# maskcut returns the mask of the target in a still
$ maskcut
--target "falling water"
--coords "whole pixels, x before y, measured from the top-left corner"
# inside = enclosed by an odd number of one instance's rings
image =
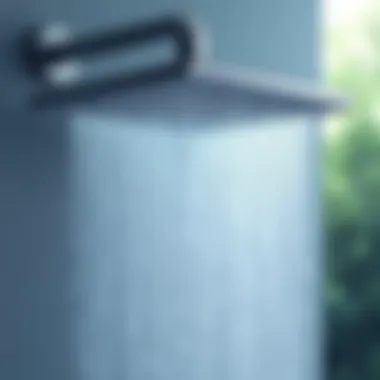
[[[73,127],[73,165],[75,174],[72,181],[73,209],[73,242],[78,255],[77,279],[72,288],[80,301],[73,322],[81,380],[127,379],[132,380],[315,380],[319,346],[317,320],[318,308],[318,257],[313,242],[314,227],[311,203],[313,193],[308,145],[308,128],[303,121],[251,127],[231,125],[222,130],[188,132],[184,130],[150,129],[135,122],[121,122],[82,116]]]

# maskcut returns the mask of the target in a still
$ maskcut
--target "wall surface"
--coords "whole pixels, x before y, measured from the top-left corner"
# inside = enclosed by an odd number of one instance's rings
[[[66,380],[135,379],[242,380],[254,378],[304,380],[318,379],[319,262],[317,244],[317,131],[303,121],[269,123],[248,128],[237,121],[222,133],[202,131],[183,133],[167,126],[147,125],[131,118],[119,119],[90,114],[27,111],[22,105],[34,85],[23,73],[17,57],[17,41],[25,28],[53,21],[67,21],[78,33],[175,11],[194,13],[206,24],[214,40],[214,57],[225,62],[314,78],[317,71],[317,0],[267,0],[224,2],[213,0],[107,0],[15,0],[0,3],[0,274],[0,378],[12,380]]]

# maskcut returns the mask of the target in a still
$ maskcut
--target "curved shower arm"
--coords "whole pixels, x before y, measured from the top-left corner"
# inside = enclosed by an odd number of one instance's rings
[[[43,80],[47,69],[52,65],[90,57],[118,49],[130,49],[153,43],[167,40],[173,43],[175,50],[175,58],[163,63],[156,63],[149,68],[130,70],[107,77],[86,82],[77,81],[69,85],[70,93],[66,93],[68,87],[61,95],[82,98],[94,97],[103,93],[116,91],[177,77],[184,75],[195,61],[198,49],[195,29],[186,19],[179,17],[168,17],[119,28],[106,32],[74,39],[70,39],[56,43],[44,44],[38,36],[42,35],[34,32],[27,35],[23,45],[23,59],[28,72]]]

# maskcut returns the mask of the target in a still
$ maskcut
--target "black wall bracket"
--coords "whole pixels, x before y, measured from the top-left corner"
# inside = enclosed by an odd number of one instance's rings
[[[179,17],[168,17],[126,26],[105,32],[75,39],[67,28],[54,26],[43,29],[32,30],[24,36],[22,47],[22,58],[26,71],[39,80],[53,87],[66,89],[60,93],[62,97],[69,96],[79,98],[91,98],[108,93],[175,78],[185,75],[195,61],[197,54],[196,30],[186,19]],[[106,53],[113,50],[134,48],[153,43],[167,41],[172,43],[175,49],[175,57],[168,62],[156,64],[150,68],[130,70],[103,78],[85,82],[74,80],[76,72],[76,63],[82,59]],[[58,80],[49,70],[54,67],[66,73],[66,80]],[[66,92],[69,87],[71,92]],[[44,102],[49,100],[44,98]]]

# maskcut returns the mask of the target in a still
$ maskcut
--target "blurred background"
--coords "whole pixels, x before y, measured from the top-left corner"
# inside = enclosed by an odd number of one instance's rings
[[[352,107],[342,116],[331,120],[325,128],[325,219],[327,254],[327,269],[326,288],[328,323],[327,349],[328,380],[380,379],[380,3],[373,0],[360,1],[354,0],[327,0],[325,6],[327,23],[326,34],[326,64],[329,81],[331,86],[348,94],[352,101]]]

